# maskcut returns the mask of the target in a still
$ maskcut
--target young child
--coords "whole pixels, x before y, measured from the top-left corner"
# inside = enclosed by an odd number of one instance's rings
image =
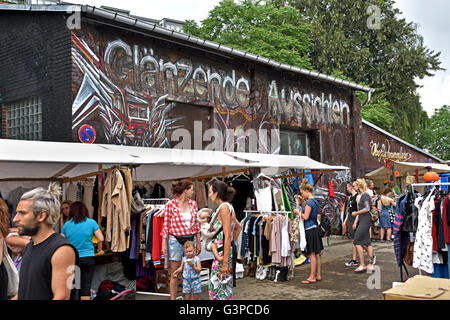
[[[185,295],[185,300],[198,300],[201,292],[201,282],[200,278],[201,264],[199,257],[195,255],[195,251],[194,242],[190,241],[185,241],[184,247],[185,257],[183,257],[181,265],[172,275],[175,278],[177,278],[179,273],[183,271],[183,289],[182,291]]]
[[[199,210],[198,214],[198,218],[201,224],[201,234],[202,238],[206,240],[207,239],[212,237],[215,233],[213,228],[211,228],[210,220],[211,212],[213,210],[204,208],[204,209]]]

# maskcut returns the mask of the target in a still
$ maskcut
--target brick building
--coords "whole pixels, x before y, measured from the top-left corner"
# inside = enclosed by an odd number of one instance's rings
[[[1,41],[0,56],[0,85],[3,138],[69,142],[80,142],[135,145],[145,147],[178,147],[221,150],[306,155],[325,164],[350,166],[351,172],[327,174],[318,184],[334,179],[341,188],[346,181],[359,177],[381,165],[382,154],[423,161],[440,162],[437,158],[360,119],[361,106],[355,94],[356,90],[372,92],[371,88],[284,64],[164,28],[148,19],[116,12],[111,9],[73,5],[28,6],[2,4],[0,8]]]

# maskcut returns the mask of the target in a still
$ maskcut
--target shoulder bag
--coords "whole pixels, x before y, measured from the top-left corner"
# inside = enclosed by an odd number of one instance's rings
[[[5,266],[8,276],[8,288],[7,292],[8,296],[14,296],[18,294],[18,290],[19,278],[18,273],[13,261],[12,260],[8,253],[7,245],[5,240],[3,240],[3,253],[2,262]]]

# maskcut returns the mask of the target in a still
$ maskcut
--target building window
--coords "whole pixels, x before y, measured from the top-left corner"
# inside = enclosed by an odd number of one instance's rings
[[[40,97],[32,97],[5,104],[7,112],[6,117],[6,124],[7,138],[11,139],[28,140],[42,140],[42,103]]]
[[[310,152],[309,151],[309,143],[308,134],[305,132],[294,131],[280,130],[280,154],[291,155],[309,156]]]

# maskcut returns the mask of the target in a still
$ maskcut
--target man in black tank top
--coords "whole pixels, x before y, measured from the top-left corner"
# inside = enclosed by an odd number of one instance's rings
[[[20,235],[31,235],[32,241],[24,248],[22,264],[19,275],[19,286],[18,295],[12,299],[25,300],[70,300],[75,271],[78,259],[78,254],[75,248],[62,236],[54,232],[53,226],[59,219],[59,201],[60,187],[50,183],[49,189],[38,188],[25,193],[21,198],[16,210],[16,215],[13,220],[18,228]]]

